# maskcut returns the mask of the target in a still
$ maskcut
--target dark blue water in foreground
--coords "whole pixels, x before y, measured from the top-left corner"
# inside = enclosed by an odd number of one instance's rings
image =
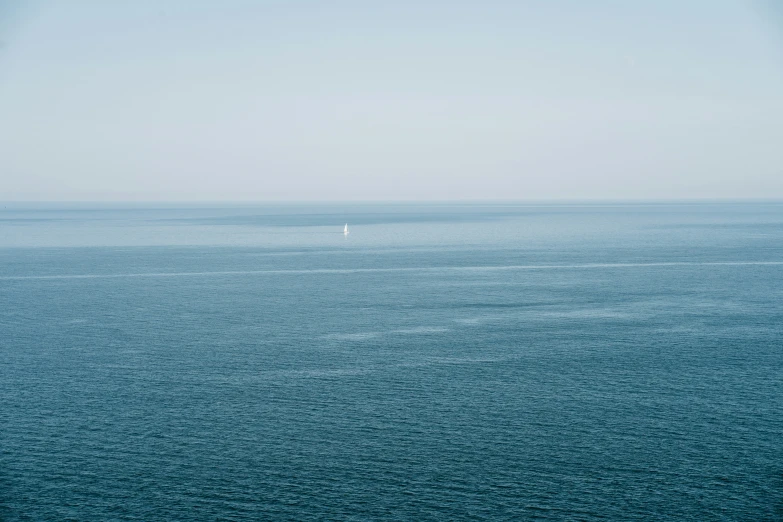
[[[204,208],[7,206],[0,211],[0,519],[5,520],[564,520],[783,520],[783,204],[492,206],[288,206]],[[346,220],[353,232],[345,239],[341,232]]]

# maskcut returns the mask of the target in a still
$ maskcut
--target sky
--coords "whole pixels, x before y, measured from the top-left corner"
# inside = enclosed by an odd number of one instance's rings
[[[775,1],[704,0],[608,1],[603,0],[451,1],[141,0],[135,2],[0,0],[0,201],[138,201],[565,200],[750,198],[783,199],[783,11]]]

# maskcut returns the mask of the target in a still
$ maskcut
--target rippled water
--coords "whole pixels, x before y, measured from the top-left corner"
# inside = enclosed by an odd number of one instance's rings
[[[0,219],[0,520],[370,520],[612,519],[617,520],[778,520],[783,518],[783,204],[600,205],[338,205],[70,207],[6,205]],[[346,220],[352,228],[347,239],[340,233]]]

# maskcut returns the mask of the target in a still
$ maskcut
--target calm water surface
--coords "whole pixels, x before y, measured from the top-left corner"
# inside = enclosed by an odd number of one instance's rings
[[[458,205],[80,206],[6,204],[0,211],[0,520],[14,520],[779,520],[783,519],[783,203],[725,204]]]

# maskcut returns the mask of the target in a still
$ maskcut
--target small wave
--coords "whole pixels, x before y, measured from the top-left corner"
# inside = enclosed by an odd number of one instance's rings
[[[506,358],[490,357],[433,357],[429,359],[431,363],[438,364],[476,364],[500,362]]]
[[[379,336],[379,332],[360,332],[358,333],[341,333],[329,334],[323,337],[326,339],[340,340],[355,341],[359,341],[371,339]]]
[[[637,316],[636,314],[608,309],[583,309],[581,310],[545,311],[534,311],[533,315],[536,317],[547,318],[586,319],[631,319]]]
[[[511,317],[509,314],[487,314],[476,317],[469,317],[453,319],[454,322],[460,324],[470,326],[480,325],[490,323],[494,323],[502,321]]]
[[[437,334],[449,331],[450,329],[445,327],[427,326],[421,326],[419,327],[406,328],[389,330],[384,332],[366,332],[344,333],[338,333],[328,334],[323,337],[325,339],[349,341],[361,341],[376,338],[385,335],[395,334],[410,335]]]
[[[415,335],[418,334],[426,334],[445,333],[451,329],[445,327],[441,327],[421,326],[422,327],[417,327],[402,329],[393,330],[392,333],[405,334]]]
[[[297,370],[288,370],[273,372],[276,376],[291,378],[312,378],[335,377],[361,375],[369,373],[374,370],[367,368],[337,368],[335,369],[319,369]]]

